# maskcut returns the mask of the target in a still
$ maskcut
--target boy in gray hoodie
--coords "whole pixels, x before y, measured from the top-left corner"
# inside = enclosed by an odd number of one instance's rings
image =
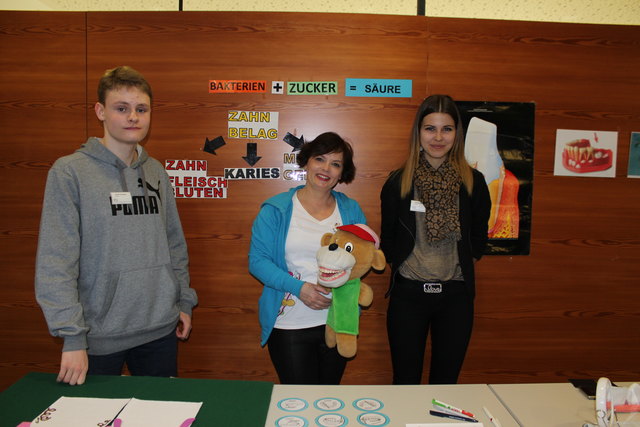
[[[120,375],[125,363],[132,375],[177,376],[177,339],[187,339],[190,333],[192,308],[197,304],[196,292],[189,286],[188,253],[171,185],[162,164],[150,157],[139,143],[146,137],[150,124],[152,94],[150,86],[141,74],[128,66],[107,70],[99,82],[95,113],[104,126],[104,137],[91,137],[75,153],[58,159],[49,171],[44,198],[37,255],[35,284],[36,298],[43,311],[51,334],[64,339],[58,381],[74,385],[83,383],[87,374]]]

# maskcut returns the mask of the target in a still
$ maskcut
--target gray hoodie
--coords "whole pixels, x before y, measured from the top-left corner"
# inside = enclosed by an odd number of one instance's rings
[[[64,338],[63,351],[86,349],[90,355],[104,355],[131,348],[165,336],[175,330],[180,311],[190,314],[197,301],[196,291],[189,287],[188,258],[187,248],[169,179],[160,162],[148,156],[143,147],[138,146],[138,159],[129,167],[95,138],[90,138],[75,153],[58,159],[49,171],[44,198],[37,255],[35,284],[36,298],[44,313],[51,334]],[[130,192],[133,204],[113,204],[111,192]]]

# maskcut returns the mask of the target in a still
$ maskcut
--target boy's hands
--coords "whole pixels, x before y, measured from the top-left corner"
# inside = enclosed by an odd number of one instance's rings
[[[86,350],[70,351],[62,352],[60,370],[57,378],[57,382],[67,383],[71,385],[80,385],[84,383],[88,369],[88,358]],[[176,330],[176,334],[179,339],[186,340],[190,334],[191,328],[191,316],[180,311],[180,318]]]
[[[84,383],[88,369],[88,358],[86,350],[78,350],[74,351],[70,351],[62,352],[60,371],[56,382],[63,382],[72,385],[80,385]]]
[[[183,312],[180,312],[179,316],[179,321],[176,330],[176,336],[182,340],[186,340],[189,336],[192,327],[191,324],[191,316]]]

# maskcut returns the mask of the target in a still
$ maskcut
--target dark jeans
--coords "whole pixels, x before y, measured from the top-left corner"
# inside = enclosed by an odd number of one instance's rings
[[[267,343],[270,356],[279,378],[281,384],[309,384],[336,385],[340,382],[346,366],[347,359],[339,355],[336,348],[327,348],[325,341],[325,325],[315,327],[295,330],[273,329]]]
[[[422,376],[427,336],[431,332],[431,362],[429,372],[429,384],[455,384],[463,363],[473,327],[474,311],[473,299],[463,282],[443,282],[441,293],[425,293],[421,282],[409,280],[398,274],[391,293],[387,316],[387,329],[391,353],[393,370],[393,384],[420,384]]]
[[[177,338],[174,331],[168,335],[159,339],[130,349],[106,355],[88,355],[89,364],[88,375],[121,375],[125,362],[130,373],[135,376],[144,376],[173,377],[177,376]]]

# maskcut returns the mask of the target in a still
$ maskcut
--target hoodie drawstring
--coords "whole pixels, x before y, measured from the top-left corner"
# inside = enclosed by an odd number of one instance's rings
[[[118,167],[119,173],[122,189],[123,192],[128,192],[128,188],[124,174],[124,168],[122,167]]]
[[[141,163],[137,168],[139,177],[140,177],[144,195],[145,204],[150,207],[151,206],[147,188],[146,183],[143,166]]]

